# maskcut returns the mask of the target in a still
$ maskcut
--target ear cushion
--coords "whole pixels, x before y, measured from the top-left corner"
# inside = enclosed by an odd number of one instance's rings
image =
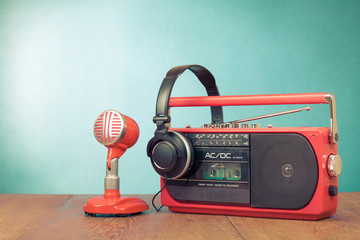
[[[193,146],[185,135],[179,132],[175,131],[168,131],[164,137],[156,139],[152,139],[152,142],[149,141],[148,152],[151,158],[151,162],[156,172],[160,175],[164,177],[166,176],[170,179],[174,179],[179,178],[185,175],[191,167],[194,161],[194,153]]]

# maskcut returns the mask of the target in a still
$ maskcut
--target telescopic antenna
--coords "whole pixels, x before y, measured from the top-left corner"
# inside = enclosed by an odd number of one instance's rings
[[[227,122],[224,123],[232,123],[230,124],[237,123],[241,123],[256,120],[273,117],[282,115],[294,113],[304,111],[310,111],[312,107],[308,106],[307,107],[298,109],[291,110],[275,113],[254,117],[243,119]]]

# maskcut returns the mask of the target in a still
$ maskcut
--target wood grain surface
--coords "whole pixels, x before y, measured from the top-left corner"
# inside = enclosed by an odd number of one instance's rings
[[[128,217],[92,217],[84,215],[82,208],[86,201],[95,195],[28,195],[0,194],[0,239],[207,239],[328,239],[360,239],[360,193],[340,193],[339,206],[335,216],[317,221],[308,221],[273,219],[212,215],[172,213],[165,208],[156,213],[152,207],[144,213]],[[152,195],[130,195],[144,199],[150,206]]]

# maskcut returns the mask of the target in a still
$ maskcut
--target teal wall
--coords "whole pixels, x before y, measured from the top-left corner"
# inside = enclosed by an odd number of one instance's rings
[[[0,8],[0,193],[102,193],[107,149],[96,141],[92,132],[93,123],[100,112],[107,109],[115,109],[130,116],[138,122],[141,132],[137,144],[126,152],[120,161],[121,193],[155,193],[159,188],[159,178],[153,170],[145,153],[146,144],[155,129],[152,121],[158,89],[166,72],[173,66],[194,63],[204,65],[214,74],[222,95],[264,94],[315,92],[333,92],[337,100],[337,112],[340,136],[339,151],[343,161],[343,171],[339,179],[341,192],[360,191],[360,166],[358,156],[359,123],[360,31],[360,1],[204,1],[164,1],[9,1],[1,0]],[[329,109],[327,105],[314,105],[311,111],[261,121],[262,126],[271,123],[277,126],[329,126]],[[197,126],[209,121],[209,110],[205,108],[179,108],[172,110],[173,126],[184,126],[188,123]],[[232,120],[295,108],[299,106],[257,106],[253,107],[228,107],[224,109],[225,120]],[[185,73],[175,86],[172,96],[189,96],[204,95],[205,91],[190,73]]]

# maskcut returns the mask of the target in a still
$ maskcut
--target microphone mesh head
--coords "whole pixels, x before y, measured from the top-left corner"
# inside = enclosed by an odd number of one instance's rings
[[[107,146],[120,142],[123,137],[124,137],[126,130],[126,124],[125,117],[122,116],[122,114],[116,111],[112,110],[107,110],[100,114],[97,118],[94,124],[94,134],[97,141],[106,146]]]

